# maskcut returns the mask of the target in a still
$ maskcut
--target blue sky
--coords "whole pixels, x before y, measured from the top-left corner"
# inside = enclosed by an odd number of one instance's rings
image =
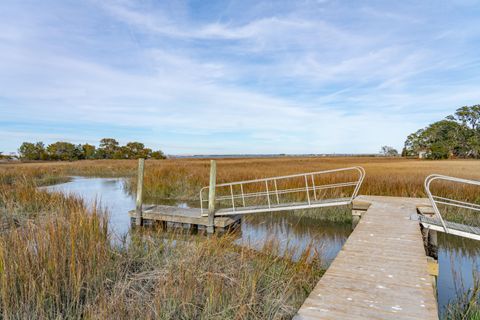
[[[0,151],[13,152],[24,141],[95,143],[102,137],[113,137],[123,143],[136,140],[171,154],[285,153],[349,153],[376,152],[385,144],[400,148],[408,134],[453,112],[458,106],[480,104],[480,1],[474,1],[217,1],[67,0],[49,1],[1,0],[0,5]]]

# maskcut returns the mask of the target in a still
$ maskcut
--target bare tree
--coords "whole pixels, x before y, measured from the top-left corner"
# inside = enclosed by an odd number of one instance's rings
[[[394,148],[390,146],[382,146],[380,152],[382,154],[385,156],[395,157],[399,155],[398,151]]]

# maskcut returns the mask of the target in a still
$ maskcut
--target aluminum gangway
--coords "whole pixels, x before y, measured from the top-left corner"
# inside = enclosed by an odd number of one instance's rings
[[[304,209],[346,205],[352,203],[358,193],[365,176],[365,171],[361,166],[351,167],[274,177],[218,184],[215,188],[215,216],[222,216]],[[209,186],[200,189],[200,205],[202,217],[209,214],[205,204],[208,204]]]
[[[434,182],[440,182],[446,184],[455,184],[459,187],[480,187],[480,181],[459,178],[437,174],[432,174],[426,178],[424,185],[426,193],[433,209],[433,215],[425,215],[419,214],[416,217],[424,227],[432,230],[455,235],[462,237],[476,240],[480,240],[480,227],[472,226],[462,223],[449,221],[444,218],[446,211],[455,208],[459,210],[463,210],[470,211],[475,214],[480,212],[480,204],[474,202],[455,199],[449,197],[436,195],[432,190],[432,186]],[[480,188],[478,188],[478,193],[480,196]]]

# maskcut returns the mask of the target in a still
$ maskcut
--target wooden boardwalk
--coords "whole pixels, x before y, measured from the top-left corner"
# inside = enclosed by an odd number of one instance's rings
[[[372,204],[362,216],[358,224],[333,262],[299,310],[294,320],[327,319],[438,319],[437,304],[425,252],[423,240],[418,221],[411,221],[410,216],[416,213],[416,206],[428,205],[427,199],[398,198],[390,197],[361,196],[356,199]]]

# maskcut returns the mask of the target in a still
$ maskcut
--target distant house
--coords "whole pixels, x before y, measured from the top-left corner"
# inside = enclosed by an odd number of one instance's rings
[[[427,157],[427,151],[425,150],[420,151],[418,153],[418,157],[419,159],[423,159]]]

